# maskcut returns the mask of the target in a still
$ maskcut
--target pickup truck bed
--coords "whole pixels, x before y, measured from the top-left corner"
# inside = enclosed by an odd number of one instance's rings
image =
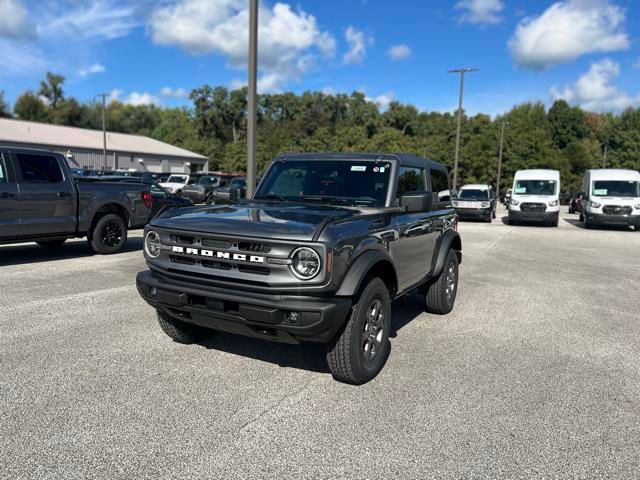
[[[88,179],[75,179],[71,174],[66,161],[61,155],[43,150],[0,147],[0,243],[13,243],[34,241],[46,247],[60,246],[67,238],[87,237],[94,251],[101,253],[114,253],[121,250],[126,243],[128,229],[143,227],[150,219],[152,200],[148,186],[141,184],[126,184],[118,182],[99,182]]]

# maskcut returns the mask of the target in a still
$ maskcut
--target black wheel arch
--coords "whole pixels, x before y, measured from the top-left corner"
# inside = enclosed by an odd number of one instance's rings
[[[388,289],[390,298],[394,298],[398,290],[398,281],[396,271],[390,258],[387,253],[379,250],[367,250],[357,257],[354,261],[344,277],[336,296],[351,297],[355,295],[363,288],[367,279],[374,277],[378,277],[384,282]]]
[[[108,203],[99,207],[94,213],[89,226],[87,234],[90,238],[92,234],[98,221],[104,216],[108,214],[115,214],[119,216],[123,219],[126,227],[130,226],[129,225],[129,213],[127,209],[123,206],[117,203]]]
[[[458,259],[458,263],[462,264],[462,245],[461,238],[458,232],[452,229],[448,230],[439,238],[436,249],[434,252],[433,267],[431,275],[433,277],[437,277],[443,270],[447,255],[449,250],[452,249],[456,252]]]

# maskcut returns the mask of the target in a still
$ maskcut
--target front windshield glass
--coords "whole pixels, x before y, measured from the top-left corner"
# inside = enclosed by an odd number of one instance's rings
[[[488,190],[472,189],[462,189],[459,193],[458,198],[463,199],[471,199],[484,200],[489,199],[489,194]]]
[[[172,175],[168,178],[167,182],[170,183],[186,183],[187,179],[187,176],[181,175]]]
[[[556,181],[552,180],[517,180],[513,193],[519,195],[554,195],[556,191]]]
[[[624,181],[609,180],[605,181],[594,181],[592,195],[598,197],[612,196],[615,197],[640,197],[639,182],[635,181]]]
[[[346,160],[285,160],[274,163],[261,183],[255,198],[262,198],[289,201],[297,201],[378,207],[384,207],[390,176],[391,163],[385,162]]]
[[[210,186],[214,186],[218,185],[220,181],[220,177],[214,176],[204,176],[206,177],[202,177],[198,180],[198,184],[201,185]]]

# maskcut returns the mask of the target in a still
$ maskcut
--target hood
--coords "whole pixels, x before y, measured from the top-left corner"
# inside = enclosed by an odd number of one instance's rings
[[[640,198],[636,197],[605,196],[592,196],[590,199],[591,201],[599,203],[603,205],[611,205],[630,206],[634,206],[640,203]]]
[[[287,203],[253,203],[240,205],[195,207],[167,211],[153,220],[152,225],[160,228],[184,230],[217,234],[288,240],[312,241],[328,222],[338,219],[360,215],[359,211],[340,207]]]

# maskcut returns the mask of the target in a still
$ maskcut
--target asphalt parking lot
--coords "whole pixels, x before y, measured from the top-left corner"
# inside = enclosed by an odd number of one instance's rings
[[[138,296],[134,283],[135,274],[144,268],[141,232],[133,232],[127,252],[113,256],[93,256],[84,240],[70,242],[55,253],[30,244],[0,248],[0,478],[167,478],[638,478],[640,470],[640,232],[612,230],[584,230],[573,215],[564,214],[558,228],[507,226],[497,219],[493,224],[461,223],[464,253],[458,301],[454,312],[445,318],[422,313],[417,295],[396,301],[391,356],[383,372],[371,383],[357,388],[335,382],[325,367],[323,350],[316,345],[290,346],[221,334],[199,345],[186,346],[173,343],[158,328],[154,313]]]

